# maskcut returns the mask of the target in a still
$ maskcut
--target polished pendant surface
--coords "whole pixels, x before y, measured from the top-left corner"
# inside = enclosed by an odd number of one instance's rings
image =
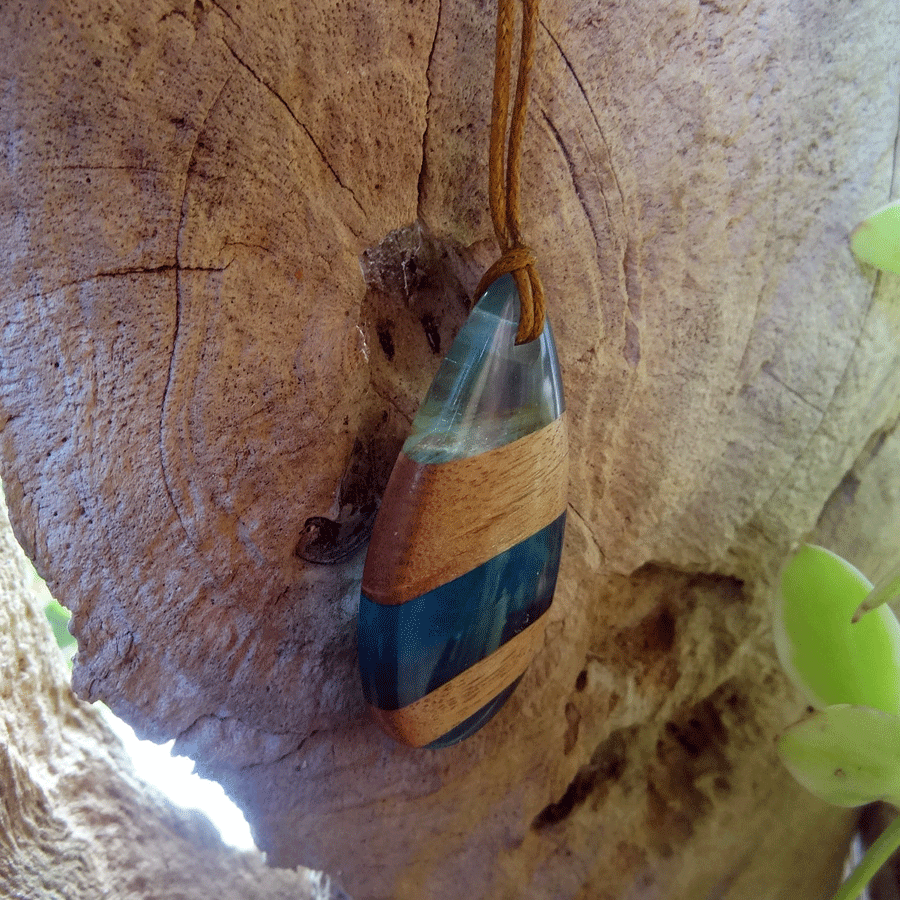
[[[364,570],[358,625],[359,663],[364,694],[383,730],[411,746],[444,747],[470,736],[496,713],[514,689],[530,660],[541,645],[558,572],[564,530],[568,474],[564,402],[558,360],[549,321],[538,340],[515,346],[520,300],[511,274],[496,280],[480,298],[442,363],[421,406],[388,483],[374,527]]]

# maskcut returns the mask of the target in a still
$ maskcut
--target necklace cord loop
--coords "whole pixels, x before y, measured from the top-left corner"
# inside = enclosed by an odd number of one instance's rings
[[[512,44],[514,20],[514,0],[498,0],[496,47],[489,162],[489,198],[492,221],[502,255],[483,276],[475,292],[476,301],[491,283],[503,274],[512,273],[518,289],[521,309],[516,344],[528,343],[538,338],[543,330],[545,315],[544,289],[536,268],[536,255],[522,242],[520,223],[521,154],[526,122],[530,74],[533,62],[535,35],[539,12],[539,0],[522,0],[523,18],[515,95],[505,156],[504,143],[509,112]]]

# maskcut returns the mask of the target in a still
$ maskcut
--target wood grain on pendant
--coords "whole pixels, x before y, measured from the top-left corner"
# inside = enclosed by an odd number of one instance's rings
[[[548,617],[547,612],[527,628],[502,645],[495,651],[448,682],[405,707],[390,711],[370,705],[370,711],[384,731],[396,740],[413,747],[424,747],[436,740],[477,712],[490,700],[520,677],[543,644]]]
[[[439,464],[418,464],[402,453],[396,463],[382,501],[382,510],[372,535],[363,576],[362,592],[375,602],[388,605],[404,603],[462,575],[532,535],[556,519],[567,507],[568,471],[565,412],[549,425],[516,441],[478,455]]]

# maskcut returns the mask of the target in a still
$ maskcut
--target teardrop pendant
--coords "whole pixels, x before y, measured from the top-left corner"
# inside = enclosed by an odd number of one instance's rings
[[[359,661],[364,694],[383,730],[401,742],[420,747],[448,746],[473,734],[503,706],[541,643],[558,572],[565,523],[568,465],[563,393],[557,354],[548,321],[539,340],[515,346],[520,301],[513,277],[505,274],[488,287],[455,339],[417,414],[387,486],[372,535],[364,571],[358,625]]]

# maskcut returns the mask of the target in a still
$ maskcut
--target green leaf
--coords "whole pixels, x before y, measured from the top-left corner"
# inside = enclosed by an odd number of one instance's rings
[[[68,629],[68,623],[71,617],[71,613],[55,600],[51,600],[45,608],[45,613],[50,623],[56,639],[58,646],[63,649],[76,643],[75,637],[71,635]]]
[[[881,606],[854,623],[851,617],[872,589],[871,583],[854,567],[837,555],[820,547],[804,544],[783,568],[773,611],[773,630],[776,647],[783,668],[815,707],[822,707],[834,704],[848,704],[870,707],[892,713],[900,713],[900,625],[889,607]]]
[[[837,705],[816,713],[788,729],[778,741],[777,748],[781,759],[797,781],[812,793],[828,803],[843,807],[854,807],[881,799],[896,803],[900,797],[900,717],[866,707]]]
[[[900,274],[900,200],[891,203],[875,212],[855,228],[851,235],[850,244],[852,251],[860,261],[870,264],[879,269]]]

